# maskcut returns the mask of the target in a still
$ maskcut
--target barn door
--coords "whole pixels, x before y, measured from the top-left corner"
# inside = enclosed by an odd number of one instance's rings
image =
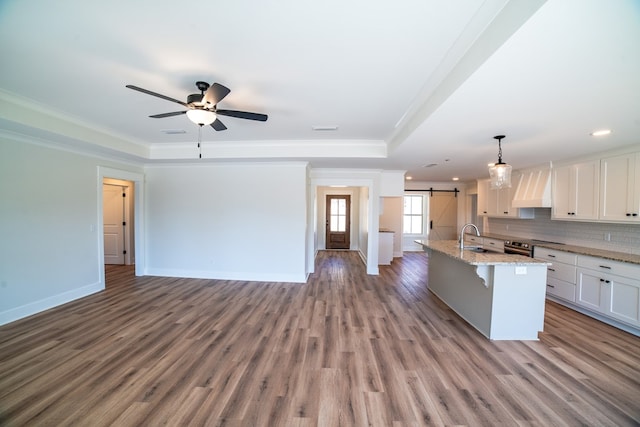
[[[457,198],[453,192],[433,192],[429,199],[429,240],[453,240],[457,239]]]

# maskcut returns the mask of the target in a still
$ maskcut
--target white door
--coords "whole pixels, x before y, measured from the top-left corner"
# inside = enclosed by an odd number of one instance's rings
[[[124,240],[125,208],[125,197],[122,195],[125,194],[125,187],[114,185],[105,184],[103,187],[103,201],[104,245],[104,260],[105,264],[124,264],[125,249]]]

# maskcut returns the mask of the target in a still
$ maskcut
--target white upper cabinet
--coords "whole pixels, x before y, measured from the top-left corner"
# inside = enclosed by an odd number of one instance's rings
[[[477,216],[485,216],[489,214],[489,202],[488,198],[490,189],[490,185],[489,180],[485,179],[481,180],[477,180]]]
[[[598,160],[591,161],[554,168],[552,176],[552,192],[553,196],[552,219],[573,220],[598,220],[599,181],[600,163]]]
[[[607,221],[640,223],[640,153],[629,154],[601,159],[600,184],[600,220]]]
[[[534,209],[519,209],[512,206],[513,196],[515,189],[512,187],[495,190],[490,188],[490,181],[486,179],[477,181],[478,191],[478,199],[477,203],[478,209],[478,215],[494,217],[501,217],[522,218],[529,219],[534,217]],[[512,174],[512,181],[516,186],[519,181],[521,176],[519,172],[515,171]]]

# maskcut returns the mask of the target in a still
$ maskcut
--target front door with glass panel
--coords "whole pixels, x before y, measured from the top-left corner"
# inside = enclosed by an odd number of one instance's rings
[[[326,249],[350,249],[350,195],[326,195]]]

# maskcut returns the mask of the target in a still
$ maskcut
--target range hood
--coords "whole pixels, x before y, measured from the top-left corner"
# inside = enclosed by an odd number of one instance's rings
[[[520,171],[521,174],[518,182],[512,204],[513,207],[522,208],[547,208],[551,207],[551,167],[538,168]]]

